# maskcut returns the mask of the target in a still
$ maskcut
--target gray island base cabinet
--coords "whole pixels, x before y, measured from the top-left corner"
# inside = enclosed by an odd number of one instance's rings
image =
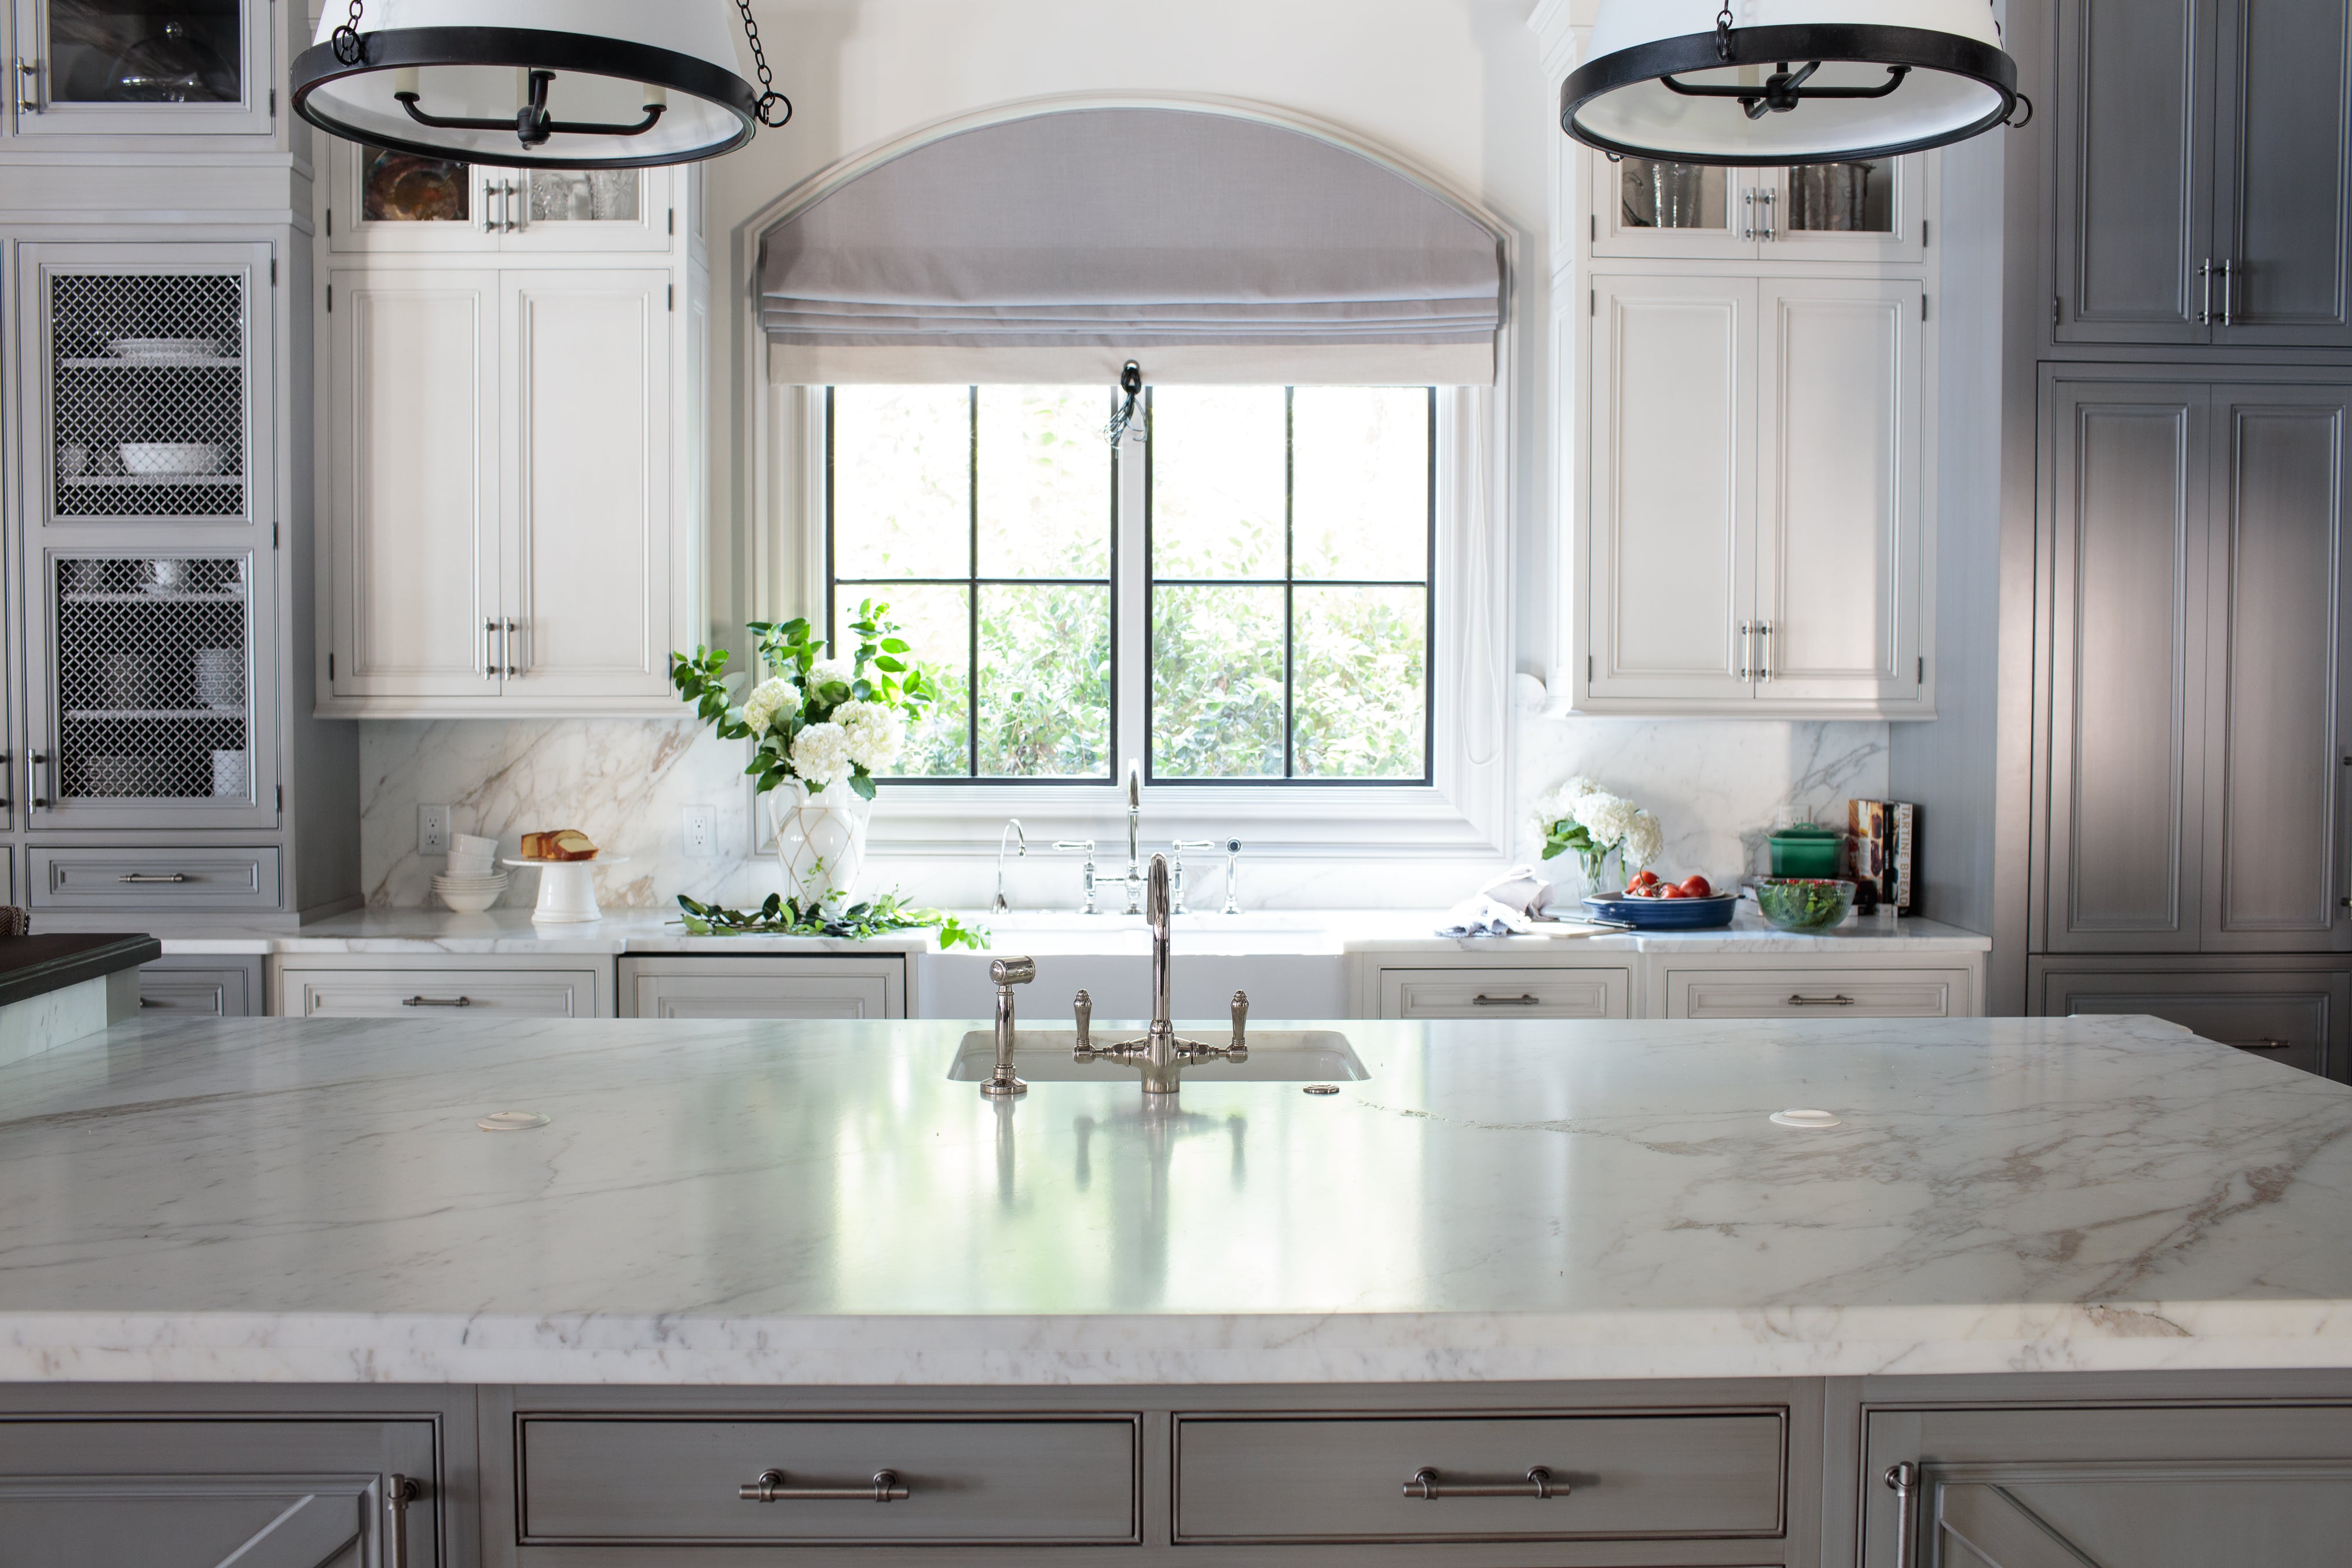
[[[1223,1568],[2195,1568],[2339,1564],[2352,1532],[2352,1374],[2274,1372],[1569,1384],[977,1388],[0,1386],[0,1568],[135,1564],[150,1568],[627,1568],[855,1563],[883,1567],[1187,1562]]]

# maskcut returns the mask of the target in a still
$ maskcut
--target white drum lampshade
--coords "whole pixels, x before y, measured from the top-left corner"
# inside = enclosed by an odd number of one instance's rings
[[[2006,121],[2019,106],[2015,63],[2006,53],[1988,0],[1602,0],[1587,59],[1562,85],[1561,124],[1567,134],[1607,152],[1687,163],[1746,165],[1800,164],[1894,155],[1959,142]]]
[[[772,102],[741,76],[739,49],[745,29],[736,5],[720,0],[363,0],[355,26],[341,0],[330,0],[315,41],[292,65],[293,105],[307,121],[336,135],[395,151],[473,163],[530,168],[625,168],[683,163],[714,156],[747,142]]]

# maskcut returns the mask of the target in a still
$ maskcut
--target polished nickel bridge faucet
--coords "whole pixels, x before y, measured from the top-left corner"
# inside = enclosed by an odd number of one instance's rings
[[[1244,1063],[1248,1056],[1245,1035],[1248,1003],[1245,992],[1236,991],[1231,1000],[1232,1033],[1229,1044],[1219,1047],[1178,1037],[1171,1021],[1171,966],[1172,931],[1168,860],[1164,856],[1153,855],[1146,877],[1145,915],[1151,938],[1153,1010],[1148,1035],[1139,1039],[1097,1047],[1091,1040],[1091,999],[1086,991],[1078,991],[1073,1006],[1077,1028],[1074,1059],[1082,1062],[1103,1060],[1124,1062],[1140,1068],[1145,1093],[1172,1095],[1181,1090],[1180,1073],[1184,1067],[1216,1058]]]

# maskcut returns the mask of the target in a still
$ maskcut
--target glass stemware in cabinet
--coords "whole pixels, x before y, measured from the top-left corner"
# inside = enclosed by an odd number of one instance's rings
[[[637,222],[641,216],[641,172],[623,169],[585,171],[532,170],[528,176],[528,221],[532,224],[557,222]]]
[[[33,0],[43,6],[47,45],[47,99],[57,105],[237,103],[243,93],[241,0]]]
[[[235,273],[179,274],[62,272],[49,279],[51,516],[73,522],[165,520],[194,521],[243,521],[247,516],[247,413],[244,281]]]
[[[248,561],[241,555],[63,556],[56,563],[56,792],[61,800],[251,800]]]
[[[1621,191],[1621,226],[1627,229],[1726,229],[1728,226],[1726,170],[1718,168],[1627,156],[1618,166]]]
[[[1792,167],[1786,172],[1788,200],[1786,228],[1792,233],[1892,234],[1894,226],[1895,172],[1891,162],[1855,161]]]

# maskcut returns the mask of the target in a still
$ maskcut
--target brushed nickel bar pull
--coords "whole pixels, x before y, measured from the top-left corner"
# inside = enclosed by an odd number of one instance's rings
[[[1758,641],[1757,677],[1759,683],[1769,683],[1773,679],[1771,668],[1772,659],[1769,639],[1773,630],[1769,621],[1759,621],[1755,624]]]
[[[1753,187],[1743,192],[1743,202],[1744,218],[1742,236],[1743,241],[1754,241],[1757,237],[1755,223],[1755,208],[1759,194]]]
[[[1524,994],[1517,996],[1500,997],[1479,994],[1473,998],[1473,1005],[1484,1007],[1505,1006],[1534,1006],[1539,1005],[1539,999],[1532,994]]]
[[[470,996],[461,995],[451,999],[433,998],[418,995],[403,1000],[400,1005],[404,1007],[426,1007],[467,1008],[473,1005]]]
[[[1551,1473],[1545,1466],[1531,1467],[1523,1480],[1505,1482],[1443,1482],[1437,1469],[1423,1466],[1402,1488],[1402,1496],[1417,1500],[1437,1500],[1447,1498],[1515,1498],[1545,1500],[1569,1496],[1572,1489],[1565,1485],[1555,1485]]]
[[[1777,212],[1778,191],[1769,187],[1759,193],[1765,210],[1765,226],[1761,234],[1762,240],[1769,243],[1779,240]]]
[[[1905,1461],[1889,1468],[1884,1474],[1884,1483],[1897,1495],[1897,1535],[1893,1568],[1912,1568],[1917,1527],[1918,1489],[1921,1470],[1916,1463]]]
[[[387,1568],[407,1568],[407,1506],[422,1497],[422,1487],[416,1480],[400,1474],[387,1475],[383,1494],[385,1535],[384,1561]]]
[[[1800,994],[1793,994],[1789,997],[1786,1005],[1798,1007],[1845,1007],[1856,1005],[1856,999],[1841,994],[1826,997],[1810,996]]]
[[[1744,682],[1749,679],[1749,668],[1753,639],[1753,622],[1743,621],[1738,623],[1737,631],[1738,642],[1737,662],[1734,673],[1736,679]]]
[[[2281,1050],[2291,1048],[2291,1042],[2274,1039],[2227,1042],[2237,1048],[2260,1051]]]
[[[16,69],[18,79],[16,107],[21,113],[41,113],[39,96],[40,68],[37,62],[19,56],[16,61]]]
[[[512,618],[504,619],[501,645],[506,668],[504,673],[510,678],[520,678],[524,672],[516,662],[514,646],[516,636],[520,628],[518,623]]]
[[[37,750],[28,753],[27,765],[27,795],[29,807],[36,809],[46,809],[53,804],[41,791],[38,771],[48,765],[49,757]]]
[[[2207,257],[2198,269],[2202,287],[2202,300],[2198,320],[2199,324],[2209,325],[2212,322],[2212,281],[2214,271],[2214,263]]]
[[[132,873],[118,876],[118,882],[121,884],[159,884],[171,885],[186,883],[190,879],[184,874],[176,872],[168,874]]]
[[[499,659],[496,641],[499,630],[499,622],[494,618],[486,620],[483,672],[486,680],[495,682],[499,676]]]
[[[785,1501],[869,1501],[878,1504],[908,1500],[911,1492],[894,1469],[877,1470],[867,1486],[787,1486],[785,1473],[772,1468],[762,1472],[755,1483],[739,1486],[739,1500],[764,1503]]]
[[[2218,270],[2222,286],[2221,324],[2226,328],[2234,326],[2234,281],[2238,268],[2231,261],[2224,260],[2220,265]]]

